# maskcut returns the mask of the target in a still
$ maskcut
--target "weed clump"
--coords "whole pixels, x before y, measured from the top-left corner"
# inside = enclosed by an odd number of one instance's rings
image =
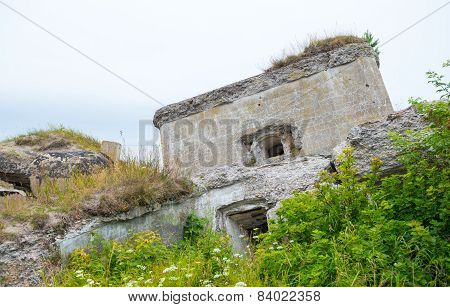
[[[271,60],[271,67],[270,67],[264,71],[270,71],[284,67],[296,62],[300,61],[302,59],[314,56],[315,55],[333,50],[344,46],[348,44],[357,43],[363,43],[366,41],[364,39],[353,35],[338,35],[336,36],[323,38],[321,39],[315,38],[311,38],[308,43],[306,43],[304,48],[298,52],[293,51],[293,52]]]
[[[99,141],[94,138],[83,133],[60,125],[61,126],[49,126],[49,128],[30,131],[26,134],[13,138],[15,144],[19,146],[29,146],[33,147],[38,146],[40,150],[46,150],[55,148],[59,148],[71,145],[74,145],[83,149],[99,152],[101,145]]]

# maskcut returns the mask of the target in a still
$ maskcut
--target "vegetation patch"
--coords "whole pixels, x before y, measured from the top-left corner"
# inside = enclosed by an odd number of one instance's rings
[[[310,38],[308,42],[298,46],[294,47],[292,51],[286,53],[279,57],[271,58],[271,66],[264,71],[270,71],[284,67],[301,60],[321,53],[328,52],[352,43],[365,43],[373,44],[374,42],[373,36],[368,36],[365,34],[363,38],[352,35],[340,35],[329,37],[320,38],[314,37]],[[369,35],[372,35],[368,32],[365,32]],[[375,48],[378,42],[375,42]],[[370,42],[366,39],[371,39]]]
[[[64,127],[60,125],[61,126],[49,126],[49,128],[30,131],[26,134],[18,136],[12,139],[16,145],[21,146],[39,147],[40,150],[45,150],[64,147],[70,145],[74,145],[82,149],[99,152],[101,144],[98,140],[79,131]]]

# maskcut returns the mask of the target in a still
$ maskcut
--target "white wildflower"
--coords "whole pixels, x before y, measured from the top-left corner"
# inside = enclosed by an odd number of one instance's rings
[[[184,275],[186,276],[184,277],[189,278],[193,276],[194,275],[190,273]]]
[[[219,274],[216,274],[212,277],[215,279],[217,279],[221,277],[223,275]]]
[[[171,265],[170,267],[164,269],[163,272],[163,273],[167,273],[177,270],[177,267],[175,265]]]
[[[245,238],[247,236],[243,234],[242,234],[238,236],[240,237],[238,238]]]
[[[235,287],[246,287],[247,286],[245,282],[239,282],[235,284]]]
[[[176,277],[172,276],[173,277],[169,277],[169,280],[175,281],[179,279],[180,278]]]
[[[158,287],[162,287],[164,282],[166,279],[165,278],[161,278],[159,281]]]
[[[277,250],[280,250],[284,248],[281,246],[277,246]]]
[[[213,251],[213,253],[218,253],[222,251],[218,248],[214,248]]]
[[[74,273],[76,273],[76,277],[78,278],[82,278],[84,276],[83,271],[84,270],[78,270]]]

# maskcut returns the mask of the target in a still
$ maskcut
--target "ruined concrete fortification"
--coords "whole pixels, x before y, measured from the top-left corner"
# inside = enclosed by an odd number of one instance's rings
[[[214,229],[225,231],[231,236],[234,247],[238,250],[244,250],[250,239],[254,228],[267,230],[267,221],[281,201],[291,196],[293,192],[309,189],[318,179],[318,172],[331,168],[333,148],[345,141],[351,128],[358,124],[381,119],[392,112],[392,107],[378,68],[378,59],[371,47],[363,43],[354,43],[309,57],[289,65],[162,108],[155,113],[154,125],[160,129],[163,165],[189,172],[197,188],[194,195],[176,202],[128,213],[108,221],[97,219],[71,229],[60,243],[61,252],[65,254],[89,242],[91,232],[95,230],[108,240],[126,237],[128,232],[149,229],[157,229],[167,243],[181,238],[185,220],[190,213],[207,218]]]
[[[235,250],[244,251],[251,238],[254,227],[264,231],[268,228],[267,218],[275,216],[275,210],[282,200],[291,197],[293,192],[311,189],[318,179],[318,173],[323,170],[334,170],[333,158],[346,144],[354,147],[358,165],[365,172],[372,156],[380,156],[386,161],[383,171],[388,172],[397,170],[400,165],[395,159],[396,154],[388,138],[388,129],[401,132],[422,125],[421,118],[411,109],[392,114],[392,107],[378,68],[378,59],[371,47],[363,43],[354,43],[308,57],[287,66],[267,72],[158,110],[154,118],[155,126],[160,129],[162,157],[165,167],[174,167],[190,174],[196,187],[194,193],[177,201],[134,208],[130,211],[109,217],[93,216],[77,221],[61,234],[50,228],[31,232],[19,240],[0,243],[0,265],[6,268],[15,268],[19,277],[14,285],[35,285],[39,283],[39,269],[42,259],[49,256],[51,248],[57,247],[63,256],[78,248],[84,247],[91,239],[93,233],[99,234],[105,239],[124,239],[131,233],[150,229],[158,231],[167,243],[181,239],[186,219],[191,212],[208,219],[212,228],[230,234]]]

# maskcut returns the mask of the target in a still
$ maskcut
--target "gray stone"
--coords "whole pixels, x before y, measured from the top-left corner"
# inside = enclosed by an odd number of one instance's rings
[[[403,133],[407,130],[415,131],[422,128],[426,125],[421,115],[417,113],[414,107],[406,108],[408,109],[393,113],[381,120],[362,124],[356,126],[351,129],[345,141],[334,148],[332,158],[333,162],[338,165],[337,157],[345,147],[352,147],[354,150],[353,154],[356,160],[355,166],[362,175],[370,171],[371,162],[374,157],[380,158],[383,163],[381,169],[382,174],[385,175],[400,171],[402,167],[401,163],[397,159],[398,153],[395,149],[389,137],[389,132],[393,131]]]
[[[17,188],[24,189],[31,192],[31,181],[30,177],[41,179],[45,177],[58,178],[63,178],[68,177],[75,172],[86,174],[91,172],[98,168],[104,168],[108,166],[112,163],[108,157],[101,153],[83,150],[77,148],[53,149],[46,151],[42,151],[27,147],[19,146],[9,143],[0,144],[0,179],[13,184]]]

